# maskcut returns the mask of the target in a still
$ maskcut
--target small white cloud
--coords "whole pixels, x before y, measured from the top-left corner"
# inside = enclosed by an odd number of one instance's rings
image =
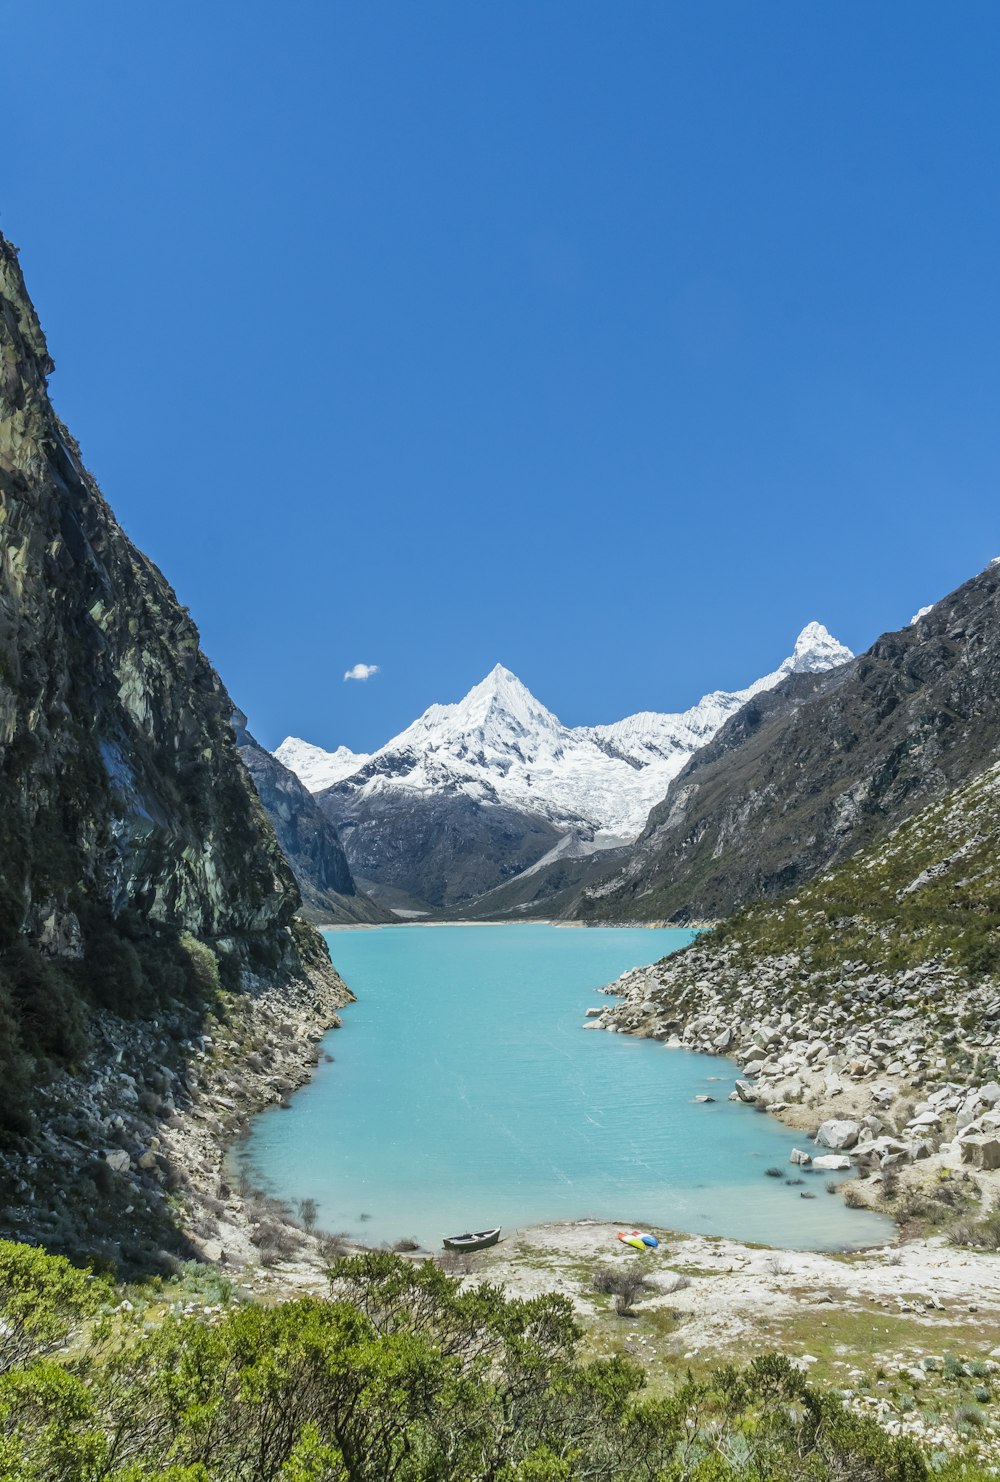
[[[352,680],[366,681],[379,671],[379,666],[375,664],[356,663],[354,666],[345,672],[343,677],[345,681]]]

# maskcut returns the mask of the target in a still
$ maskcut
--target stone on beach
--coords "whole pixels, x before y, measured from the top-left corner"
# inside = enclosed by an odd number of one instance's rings
[[[816,1134],[816,1141],[834,1151],[838,1151],[852,1147],[858,1140],[861,1130],[858,1123],[850,1120],[831,1119],[822,1123]]]
[[[814,1168],[826,1171],[842,1171],[851,1168],[851,1160],[844,1155],[831,1153],[815,1157],[811,1162]]]

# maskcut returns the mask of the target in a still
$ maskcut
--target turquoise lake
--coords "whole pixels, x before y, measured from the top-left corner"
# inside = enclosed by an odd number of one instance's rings
[[[825,1188],[830,1175],[805,1173],[801,1188],[764,1174],[773,1165],[794,1176],[788,1153],[804,1136],[728,1097],[737,1068],[730,1062],[623,1035],[582,1031],[586,1009],[607,1001],[592,990],[687,943],[694,933],[667,929],[572,929],[520,923],[507,926],[402,926],[327,933],[333,961],[358,998],[322,1046],[335,1060],[319,1065],[311,1082],[292,1097],[290,1108],[262,1112],[235,1155],[270,1193],[289,1200],[317,1199],[320,1226],[375,1244],[411,1237],[434,1249],[445,1234],[502,1224],[508,1229],[543,1222],[592,1218],[734,1237],[781,1247],[832,1249],[869,1246],[893,1235],[890,1221],[850,1208]],[[694,1094],[717,1095],[715,1104],[691,1104]]]

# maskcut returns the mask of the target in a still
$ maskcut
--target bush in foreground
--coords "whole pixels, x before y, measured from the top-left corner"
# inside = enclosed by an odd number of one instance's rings
[[[417,1265],[386,1252],[339,1260],[330,1271],[330,1300],[306,1298],[272,1307],[243,1304],[190,1317],[176,1312],[149,1328],[138,1315],[118,1312],[96,1323],[61,1359],[27,1354],[0,1376],[0,1475],[15,1482],[551,1482],[592,1477],[617,1482],[923,1482],[930,1474],[917,1447],[848,1412],[837,1398],[818,1391],[782,1356],[761,1356],[744,1368],[721,1368],[706,1382],[689,1379],[664,1398],[644,1398],[641,1368],[620,1357],[584,1364],[576,1359],[580,1333],[568,1301],[556,1295],[514,1300],[490,1285],[466,1289],[431,1262]],[[33,1252],[41,1271],[52,1258]],[[65,1264],[49,1270],[61,1282]],[[87,1312],[70,1303],[76,1321]]]

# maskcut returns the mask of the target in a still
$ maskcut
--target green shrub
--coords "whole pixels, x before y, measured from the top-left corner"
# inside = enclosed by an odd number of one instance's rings
[[[417,1265],[381,1251],[339,1261],[330,1272],[330,1301],[307,1297],[271,1306],[244,1304],[198,1316],[175,1311],[151,1326],[147,1314],[116,1312],[60,1364],[42,1356],[95,1301],[94,1284],[65,1264],[16,1247],[0,1251],[15,1279],[6,1311],[34,1335],[0,1374],[0,1475],[24,1482],[393,1482],[555,1482],[588,1478],[613,1482],[927,1482],[928,1468],[914,1442],[889,1436],[870,1418],[850,1413],[837,1396],[814,1389],[783,1355],[763,1355],[742,1368],[724,1367],[698,1381],[689,1376],[655,1399],[645,1398],[640,1367],[621,1356],[583,1363],[577,1350],[581,1335],[568,1300],[555,1294],[512,1300],[497,1286],[465,1288],[430,1262]]]
[[[52,1351],[62,1344],[76,1323],[86,1316],[92,1315],[112,1291],[109,1283],[75,1267],[62,1257],[50,1255],[39,1248],[0,1240],[0,1373]]]
[[[187,960],[187,967],[193,998],[206,1004],[213,1003],[220,990],[221,983],[218,959],[212,949],[188,932],[182,932],[179,939],[180,948]]]

